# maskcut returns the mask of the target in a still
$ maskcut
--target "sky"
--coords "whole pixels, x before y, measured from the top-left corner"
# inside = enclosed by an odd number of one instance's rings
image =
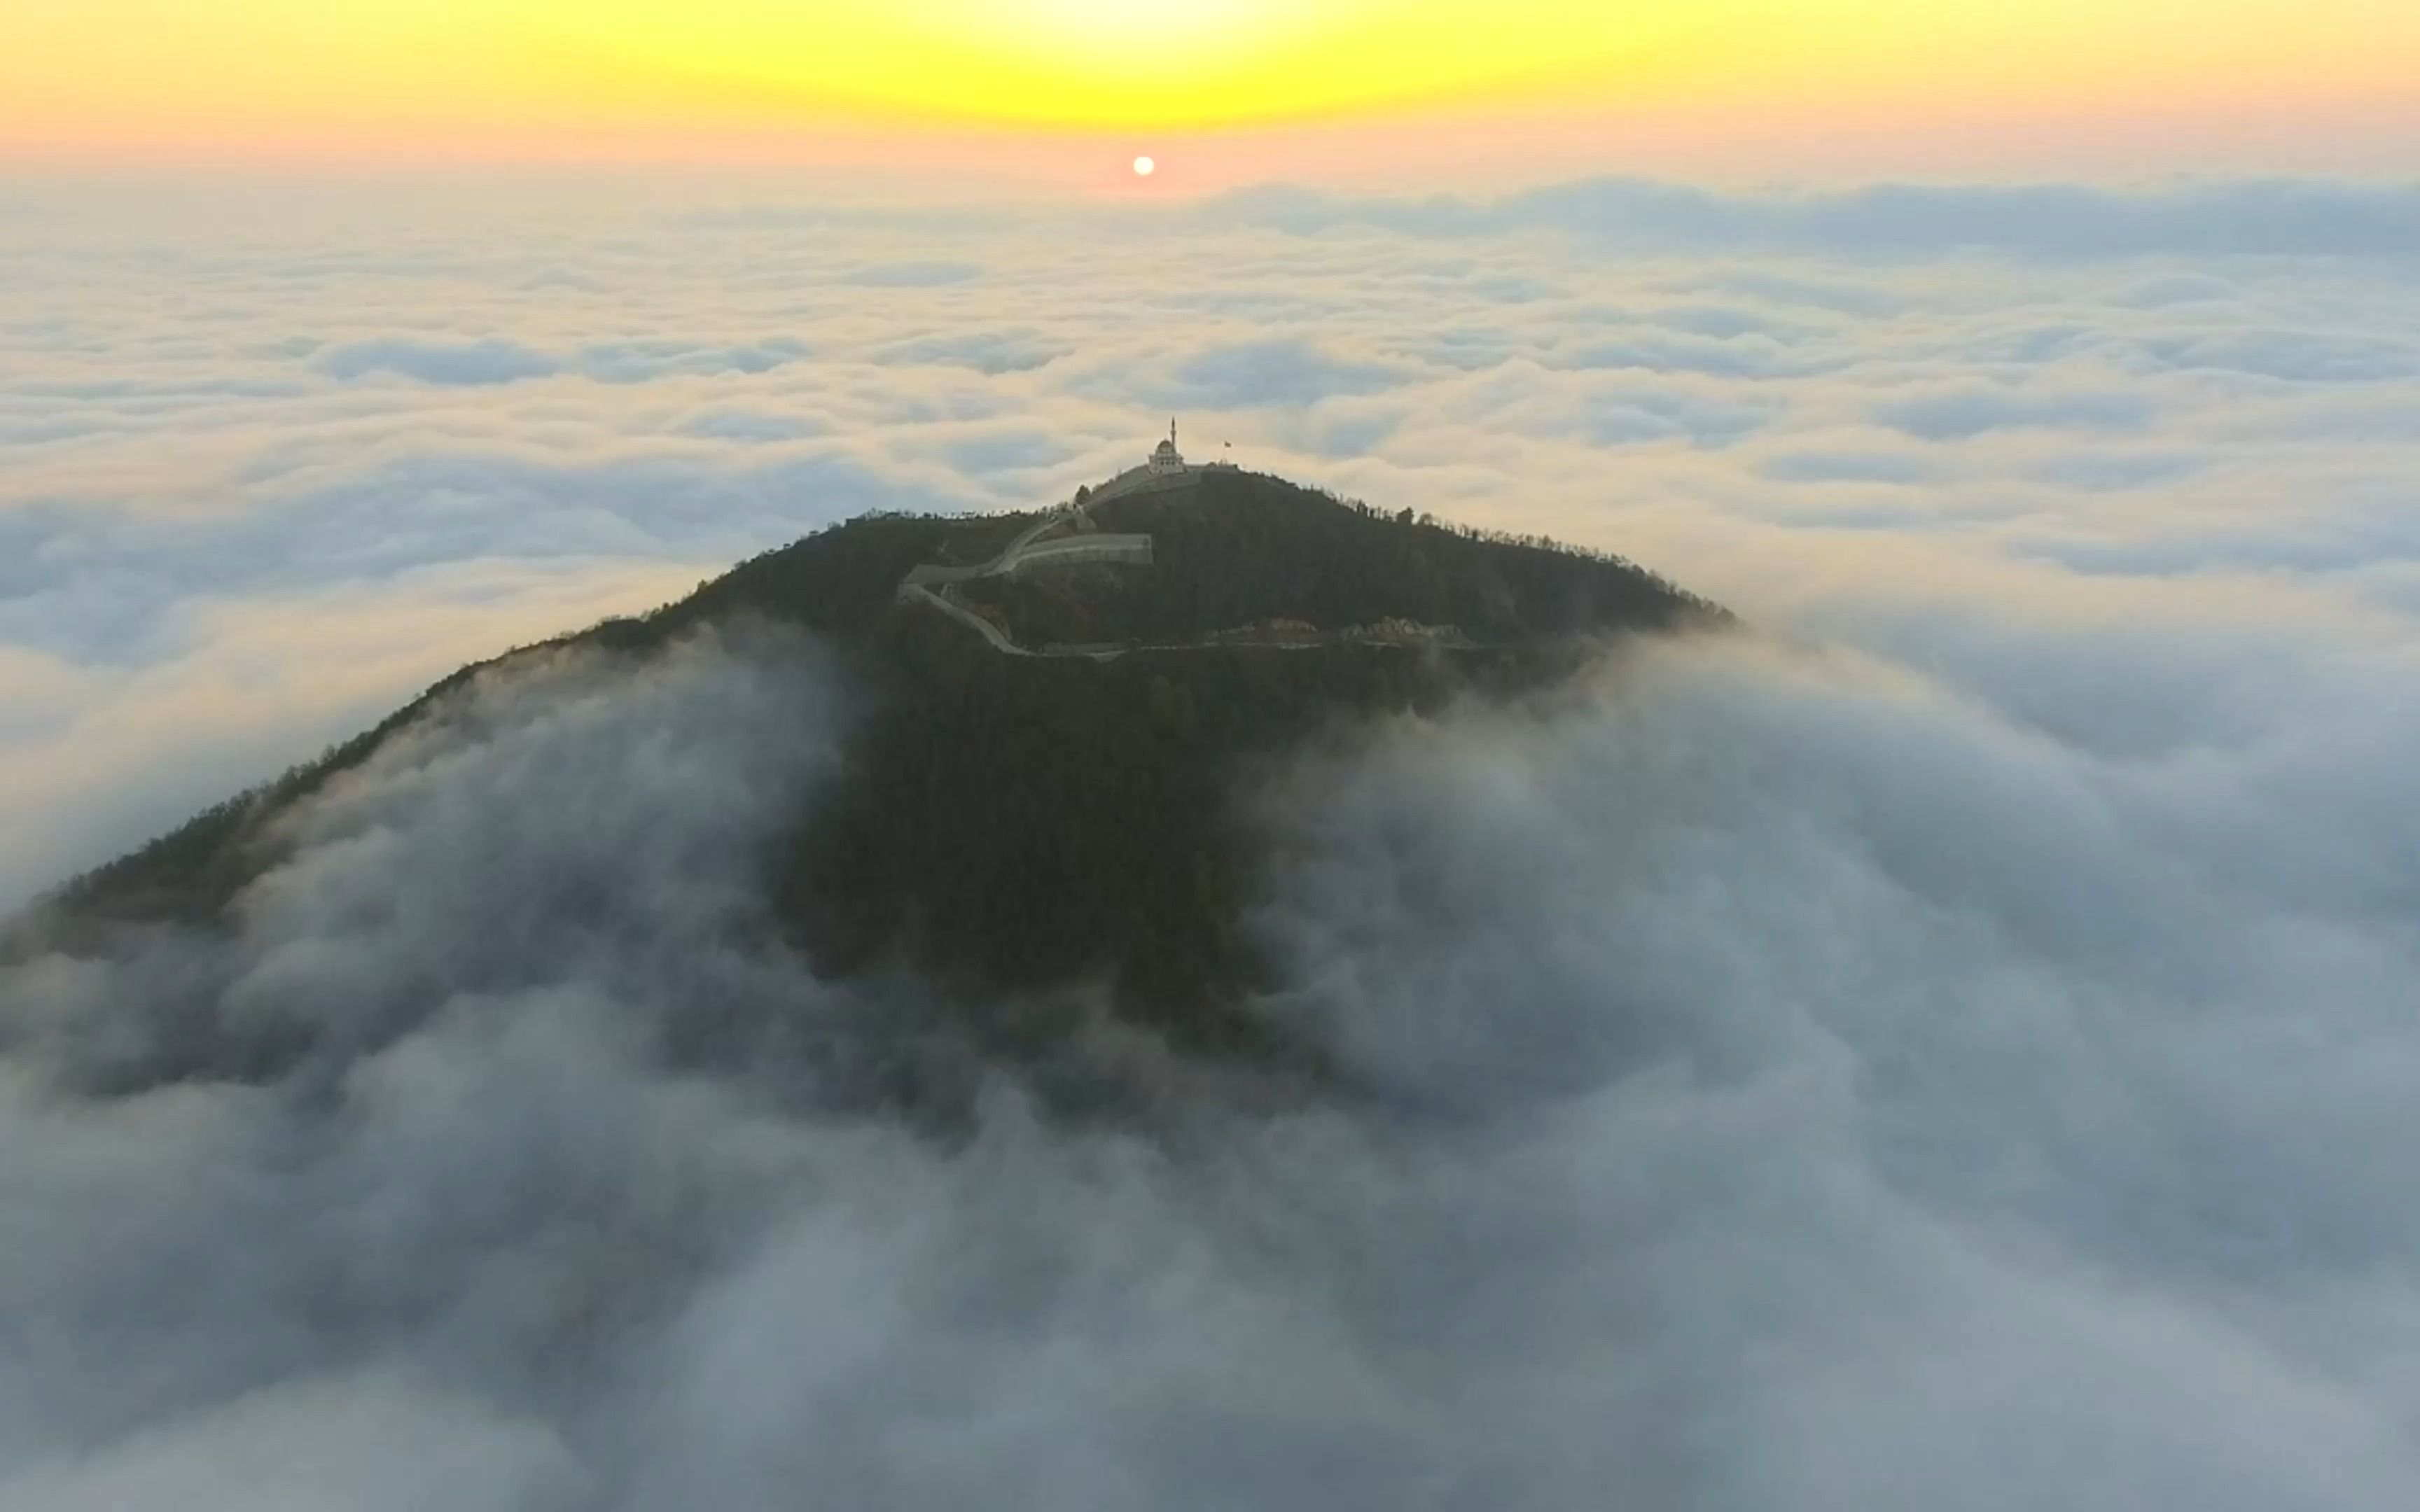
[[[1080,1075],[1140,1088],[1153,1119],[1071,1127],[1014,1076],[964,1064],[920,982],[816,983],[760,947],[748,869],[767,809],[801,800],[858,716],[812,645],[741,634],[691,640],[643,673],[565,657],[493,679],[306,808],[231,930],[0,967],[0,1508],[861,1506],[1601,1506],[1719,1512],[2389,1507],[2420,1502],[2420,211],[2408,6],[2355,5],[1558,8],[539,6],[0,5],[0,912],[356,732],[467,661],[675,597],[742,558],[870,508],[985,513],[1056,501],[1138,461],[1175,414],[1187,447],[1378,504],[1619,551],[1736,610],[1740,634],[1616,651],[1557,699],[1400,722],[1261,774],[1233,799],[1269,848],[1250,928],[1276,965],[1260,1009],[1317,1041],[1368,1095],[1349,1106],[1229,1083],[1125,1040],[1079,1044]],[[906,1057],[962,1081],[966,1117],[946,1144],[879,1116],[861,1072]],[[310,1044],[281,1076],[185,1075],[199,1023]],[[669,1057],[707,998],[724,1040]]]
[[[981,174],[996,190],[1133,192],[1113,171],[1140,151],[1169,162],[1168,193],[1254,181],[1283,167],[1360,181],[1496,183],[1553,178],[1585,165],[1638,172],[1749,176],[2040,173],[2062,157],[2098,172],[2396,171],[2414,151],[2420,18],[2396,0],[1662,0],[1576,6],[1561,0],[913,0],[879,7],[769,0],[368,0],[334,8],[290,0],[14,0],[0,11],[0,158],[31,164],[489,164],[539,162],[744,163],[869,175],[877,189],[907,176]]]

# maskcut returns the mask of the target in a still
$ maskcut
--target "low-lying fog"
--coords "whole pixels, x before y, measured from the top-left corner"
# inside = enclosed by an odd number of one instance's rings
[[[488,682],[442,727],[400,744],[308,809],[296,857],[255,889],[233,944],[162,939],[103,964],[44,960],[0,978],[0,1506],[27,1509],[1059,1507],[1940,1509],[2392,1507],[2420,1491],[2420,1025],[2408,755],[2420,733],[2412,646],[2261,669],[2214,713],[2147,654],[2087,640],[2028,664],[2026,717],[1874,656],[1738,637],[1620,652],[1566,698],[1386,727],[1357,754],[1311,759],[1249,801],[1273,849],[1263,930],[1287,981],[1265,1008],[1328,1043],[1366,1095],[1277,1104],[1131,1059],[1170,1083],[1162,1115],[1104,1127],[1045,1118],[1008,1074],[977,1071],[972,1125],[938,1137],[866,1106],[859,1083],[920,1030],[907,988],[821,988],[783,968],[749,926],[749,841],[812,783],[847,709],[797,694],[798,647],[693,640],[640,676],[570,660]],[[200,1023],[268,1043],[304,1025],[313,1038],[268,1085],[178,1079]]]

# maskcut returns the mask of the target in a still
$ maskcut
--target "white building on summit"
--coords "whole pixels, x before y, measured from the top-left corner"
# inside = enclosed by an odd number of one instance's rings
[[[1196,480],[1203,471],[1232,470],[1233,464],[1224,461],[1204,466],[1187,463],[1177,448],[1177,422],[1171,418],[1168,438],[1160,440],[1141,464],[1129,468],[1099,486],[1086,490],[1084,501],[1096,502],[1140,491],[1156,492],[1180,487]]]
[[[1181,474],[1187,471],[1187,466],[1176,445],[1177,424],[1172,416],[1168,440],[1160,442],[1152,454],[1147,464],[1152,474]]]

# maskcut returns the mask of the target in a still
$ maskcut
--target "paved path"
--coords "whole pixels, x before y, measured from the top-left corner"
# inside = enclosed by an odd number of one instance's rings
[[[1034,542],[1057,529],[1071,524],[1079,510],[1053,511],[1019,532],[1002,550],[985,563],[969,565],[928,563],[912,567],[902,581],[903,597],[908,587],[952,583],[994,576],[1013,569],[1018,560]]]
[[[985,563],[969,565],[928,563],[912,567],[901,581],[896,595],[902,603],[923,603],[976,632],[996,650],[1014,656],[1067,656],[1103,659],[1122,653],[1123,648],[1033,651],[1016,644],[997,624],[938,591],[951,584],[1014,573],[1029,566],[1047,566],[1085,561],[1114,561],[1146,564],[1151,561],[1152,540],[1148,534],[1091,534],[1045,539],[1089,519],[1088,503],[1051,512],[1018,532],[999,553]]]
[[[1206,640],[1140,646],[1099,645],[1031,649],[1016,643],[998,624],[949,597],[944,591],[951,584],[1083,561],[1102,561],[1149,564],[1154,542],[1149,534],[1106,533],[1058,535],[1080,522],[1090,523],[1089,507],[1105,496],[1095,492],[1085,503],[1053,511],[1021,531],[995,557],[977,564],[923,563],[908,570],[895,593],[900,603],[927,605],[975,632],[996,650],[1007,656],[1106,660],[1135,653],[1224,650],[1308,650],[1330,643],[1335,638],[1317,635],[1306,640]]]
[[[1005,573],[1016,573],[1033,567],[1085,561],[1120,562],[1148,565],[1152,560],[1152,538],[1146,534],[1095,534],[1066,537],[1030,544],[999,570]]]
[[[952,619],[974,630],[998,651],[1010,656],[1026,656],[1057,653],[1035,653],[1016,644],[994,623],[921,584],[905,584],[898,596],[902,602],[928,604]]]

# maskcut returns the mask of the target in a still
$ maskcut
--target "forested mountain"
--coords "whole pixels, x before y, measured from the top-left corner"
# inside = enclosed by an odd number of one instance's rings
[[[1184,486],[1106,501],[1070,517],[864,516],[753,559],[653,614],[607,623],[456,673],[371,731],[60,889],[31,926],[48,947],[92,948],[121,931],[170,925],[209,929],[283,853],[277,816],[368,758],[401,728],[442,717],[473,679],[570,649],[637,664],[701,627],[798,626],[830,652],[798,669],[802,681],[842,671],[851,710],[838,771],[799,811],[764,815],[764,918],[801,969],[830,980],[908,970],[970,1004],[1027,1004],[978,1026],[1006,1041],[1050,1030],[1049,1014],[1030,1006],[1088,986],[1117,1013],[1193,1048],[1263,1056],[1285,1051],[1243,1008],[1260,969],[1239,920],[1255,889],[1255,839],[1232,799],[1258,763],[1310,741],[1345,738],[1362,717],[1539,687],[1573,667],[1604,636],[1721,623],[1722,611],[1622,560],[1385,513],[1268,477],[1218,468]],[[1085,562],[978,579],[953,591],[958,619],[899,590],[919,563],[984,563],[1043,524],[1065,531],[1149,534],[1150,564]],[[978,615],[1016,644],[1008,652],[968,627]]]

